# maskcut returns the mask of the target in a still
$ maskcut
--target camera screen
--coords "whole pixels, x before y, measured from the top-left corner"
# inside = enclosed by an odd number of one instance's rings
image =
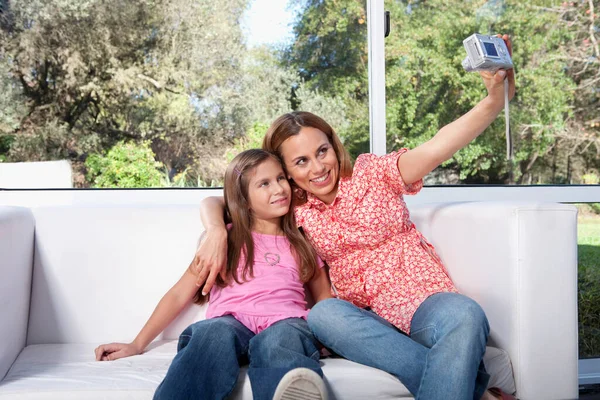
[[[498,57],[498,52],[497,54],[496,48],[494,44],[489,42],[483,42],[485,49],[486,52],[488,56],[497,57]]]

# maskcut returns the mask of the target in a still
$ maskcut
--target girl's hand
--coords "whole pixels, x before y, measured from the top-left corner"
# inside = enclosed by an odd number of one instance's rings
[[[494,73],[489,71],[479,71],[488,92],[488,97],[501,108],[504,106],[504,80],[508,78],[509,88],[509,101],[514,97],[516,91],[515,86],[514,68],[509,70],[499,70]],[[512,58],[512,45],[509,36],[505,34],[506,35],[496,35],[502,38],[506,44],[509,52]]]
[[[204,295],[208,294],[213,286],[218,275],[221,274],[222,279],[225,280],[226,276],[227,240],[227,229],[213,229],[206,231],[197,250],[196,254],[191,266],[191,271],[197,275],[196,284],[199,287],[203,287],[202,291]]]
[[[126,343],[112,343],[108,344],[104,344],[99,346],[95,349],[95,353],[96,361],[112,361],[121,358],[142,354],[143,350],[144,349],[140,349],[132,343],[124,344]]]

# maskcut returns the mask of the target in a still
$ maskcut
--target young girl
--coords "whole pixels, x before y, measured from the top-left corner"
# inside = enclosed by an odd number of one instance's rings
[[[249,150],[237,155],[227,168],[225,176],[224,194],[226,209],[232,221],[227,234],[228,254],[225,281],[221,279],[210,291],[207,319],[191,325],[180,336],[177,353],[163,381],[156,390],[155,399],[223,399],[231,393],[237,381],[240,359],[249,358],[249,373],[254,400],[265,400],[285,396],[286,390],[300,389],[317,399],[325,397],[317,343],[306,323],[307,312],[303,283],[307,282],[315,301],[331,297],[328,279],[317,256],[296,226],[294,215],[290,210],[291,190],[279,160],[273,155],[261,150]],[[201,302],[204,296],[196,284],[196,275],[189,267],[180,279],[161,300],[148,321],[132,343],[116,343],[101,345],[95,350],[97,360],[112,360],[142,353],[148,344],[193,300]]]
[[[459,294],[434,250],[411,221],[403,196],[417,193],[422,187],[422,178],[482,133],[504,107],[504,79],[508,82],[510,99],[515,95],[514,70],[481,73],[488,95],[468,113],[444,127],[429,141],[413,149],[402,149],[384,156],[365,154],[358,157],[353,168],[348,153],[330,125],[313,113],[297,112],[283,115],[271,125],[263,142],[263,148],[280,156],[297,195],[295,209],[297,221],[318,253],[330,266],[330,277],[338,298],[321,302],[312,309],[308,319],[310,328],[323,344],[348,359],[384,370],[398,377],[417,399],[476,399],[509,398],[496,388],[486,391],[489,378],[482,362],[489,330],[487,319],[481,307],[468,297]],[[222,200],[214,198],[203,202],[200,215],[207,226],[207,251],[197,255],[198,281],[210,286],[221,267],[224,254]],[[503,38],[511,52],[511,43],[506,34]]]

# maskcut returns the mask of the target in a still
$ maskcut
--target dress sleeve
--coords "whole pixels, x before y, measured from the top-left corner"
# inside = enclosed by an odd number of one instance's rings
[[[408,151],[407,147],[402,149],[395,151],[383,156],[377,156],[373,154],[364,154],[358,157],[355,166],[370,172],[374,175],[370,179],[380,179],[393,190],[398,193],[404,195],[413,195],[418,193],[424,185],[422,179],[408,185],[404,182],[400,174],[398,167],[398,160],[401,155]]]

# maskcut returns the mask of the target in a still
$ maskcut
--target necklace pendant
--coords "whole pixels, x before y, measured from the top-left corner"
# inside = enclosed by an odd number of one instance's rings
[[[265,254],[264,252],[264,257],[265,261],[268,265],[273,266],[278,264],[280,260],[280,255],[275,253],[266,252]]]

